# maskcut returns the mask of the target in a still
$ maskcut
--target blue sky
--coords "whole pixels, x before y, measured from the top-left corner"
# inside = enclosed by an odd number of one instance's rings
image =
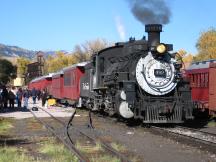
[[[126,40],[131,36],[135,37],[139,39],[146,35],[144,31],[144,27],[131,13],[128,2],[124,0],[46,0],[0,0],[0,43],[19,46],[31,50],[65,50],[72,51],[75,45],[83,43],[88,40],[93,40],[97,38],[103,38],[111,42],[116,42]],[[182,48],[191,53],[195,54],[196,50],[195,45],[201,32],[207,30],[211,27],[216,27],[216,0],[167,0],[169,6],[172,13],[170,24],[165,25],[161,37],[161,41],[165,43],[172,43],[176,51]],[[118,30],[117,26],[121,29],[121,34]]]

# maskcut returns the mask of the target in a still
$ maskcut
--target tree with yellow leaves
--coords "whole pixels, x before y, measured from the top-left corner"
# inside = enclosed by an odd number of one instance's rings
[[[17,58],[16,65],[17,63],[17,75],[20,76],[20,77],[25,75],[27,69],[27,65],[30,64],[31,61],[28,59],[24,57],[21,57]]]
[[[55,52],[57,53],[53,56],[48,56],[48,57],[45,62],[45,73],[49,73],[56,72],[63,68],[76,63],[77,62],[74,57],[70,54],[66,54],[62,52]]]
[[[76,45],[73,52],[69,54],[66,54],[62,52],[58,52],[53,56],[48,56],[48,57],[45,62],[45,73],[49,73],[56,72],[63,68],[77,63],[86,61],[90,59],[92,55],[100,50],[105,48],[109,46],[111,44],[106,41],[107,40],[101,39],[97,39],[92,41],[87,41],[84,43],[80,45]]]
[[[194,61],[199,61],[211,59],[216,59],[216,29],[212,28],[205,32],[202,32],[197,42],[196,46],[198,50],[198,54],[194,57]]]
[[[73,52],[72,53],[78,62],[81,62],[89,60],[92,55],[97,52],[111,45],[111,43],[110,43],[104,39],[95,39],[97,40],[87,41],[83,44],[79,45],[76,45]]]
[[[185,50],[184,49],[180,49],[177,53],[176,58],[178,62],[183,62],[183,67],[181,68],[185,69],[192,63],[193,59],[193,55],[189,53]]]

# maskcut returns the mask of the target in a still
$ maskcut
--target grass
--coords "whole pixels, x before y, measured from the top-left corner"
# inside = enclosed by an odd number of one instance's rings
[[[33,158],[29,157],[30,156],[25,155],[25,153],[20,151],[20,148],[19,150],[16,148],[12,147],[8,147],[4,146],[6,147],[1,147],[0,150],[0,162],[33,162]]]
[[[22,148],[10,147],[7,146],[1,147],[0,148],[0,162],[78,162],[78,160],[74,155],[73,157],[72,153],[68,150],[61,144],[56,143],[56,141],[52,138],[47,141],[43,141],[41,144],[41,146],[34,150],[40,154],[45,157],[45,159],[43,158],[33,157],[27,154],[32,153]]]
[[[13,147],[3,146],[5,147],[0,147],[0,162],[54,162],[78,162],[78,158],[71,153],[68,149],[64,147],[64,145],[56,142],[55,138],[48,138],[50,139],[45,139],[45,141],[39,142],[40,146],[35,149],[35,151],[39,153],[46,158],[38,159],[36,156],[36,161],[34,157],[35,156],[31,156],[31,153],[24,149]],[[83,144],[77,141],[76,146],[76,147],[88,157],[89,157],[90,161],[95,162],[121,162],[119,161],[121,160],[106,153],[105,153],[101,145],[98,142],[97,144],[92,146],[87,144]],[[0,118],[0,134],[7,133],[9,129],[13,128],[13,119]],[[41,126],[33,119],[28,123],[28,128],[35,129],[40,129]],[[126,149],[122,146],[114,143],[112,145],[116,150],[120,151],[124,151]]]
[[[25,155],[24,150],[21,150],[15,147],[11,147],[3,146],[4,147],[0,147],[0,162],[33,162],[33,158],[29,157],[30,156]],[[12,128],[13,128],[13,124],[14,120],[10,118],[0,118],[0,133],[1,135],[8,134],[8,130]]]
[[[56,143],[53,138],[51,140],[44,142],[40,148],[39,147],[39,152],[48,156],[51,158],[51,162],[61,162],[59,161],[68,162],[78,162],[78,159],[74,156],[72,155],[70,151],[69,151],[61,144],[56,144]],[[90,161],[93,162],[120,162],[120,160],[118,158],[110,156],[111,155],[106,155],[102,152],[103,150],[100,144],[98,143],[94,146],[89,146],[83,145],[79,142],[76,143],[76,148],[86,155],[88,156],[86,157],[90,157]]]
[[[89,146],[83,145],[79,142],[76,143],[76,148],[86,155],[87,154],[90,159],[91,162],[120,162],[121,160],[108,154],[108,155],[103,152],[104,151],[100,143],[96,143],[96,145],[94,146]]]
[[[113,157],[109,155],[99,155],[95,157],[93,157],[91,158],[91,162],[121,162],[121,160],[115,157]]]
[[[13,127],[12,122],[13,124],[13,120],[9,118],[0,118],[0,134],[4,134],[7,133],[8,130]]]
[[[42,146],[41,146],[38,151],[43,154],[47,155],[48,156],[50,160],[48,161],[55,162],[78,162],[78,160],[76,156],[72,155],[72,154],[69,150],[64,147],[64,145],[56,143],[54,139],[50,139],[50,140],[43,143],[42,142]]]
[[[42,142],[42,146],[39,148],[39,152],[48,156],[49,156],[50,160],[46,160],[49,161],[54,162],[58,162],[62,161],[63,162],[78,162],[78,159],[74,156],[72,155],[70,151],[69,151],[61,144],[56,144],[56,141],[55,143],[54,138],[43,143]],[[91,147],[87,146],[84,146],[79,142],[76,143],[76,148],[78,149],[86,155],[88,156],[86,157],[90,157],[90,161],[93,162],[120,162],[121,160],[115,157],[110,156],[112,155],[107,155],[101,152],[103,151],[103,150],[100,144],[98,142],[95,146]]]
[[[27,128],[33,130],[39,130],[43,128],[43,125],[41,124],[36,120],[34,119],[36,118],[31,118],[28,123],[28,124]]]
[[[116,143],[111,143],[111,145],[116,151],[117,149],[117,151],[122,153],[127,152],[127,151],[126,147],[120,144]],[[140,161],[137,155],[137,158],[136,156],[132,156],[131,158],[130,156],[130,161],[137,162],[139,162]]]
[[[96,143],[96,145],[91,147],[92,146],[89,146],[85,145],[85,146],[80,143],[81,142],[76,142],[76,148],[82,152],[85,153],[89,154],[93,154],[103,151],[103,149],[99,143]]]
[[[111,146],[116,150],[120,152],[125,152],[126,150],[125,146],[124,146],[120,144],[115,143],[111,143]]]

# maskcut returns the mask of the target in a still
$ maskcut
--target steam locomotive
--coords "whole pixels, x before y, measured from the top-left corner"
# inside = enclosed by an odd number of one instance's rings
[[[176,54],[171,52],[173,49],[173,44],[160,43],[160,33],[162,30],[162,24],[149,24],[145,26],[145,30],[148,34],[148,40],[144,38],[140,40],[136,40],[132,37],[128,42],[118,43],[113,46],[102,50],[94,54],[91,61],[85,67],[85,72],[80,81],[80,92],[79,105],[85,106],[93,110],[104,111],[111,115],[116,114],[126,119],[140,119],[145,123],[180,123],[187,119],[192,119],[192,112],[193,108],[191,98],[189,83],[183,79],[180,70],[182,66],[182,63],[177,62],[175,58]]]
[[[144,38],[140,40],[136,40],[132,37],[128,42],[118,43],[113,46],[102,50],[94,54],[89,62],[82,62],[63,69],[59,72],[50,76],[45,76],[32,80],[29,85],[30,89],[34,88],[42,90],[42,89],[46,88],[53,97],[65,101],[70,104],[79,107],[86,107],[93,111],[103,111],[110,115],[116,115],[127,120],[136,119],[142,120],[145,123],[180,123],[193,118],[192,113],[193,108],[192,103],[189,83],[183,79],[180,70],[183,65],[175,60],[176,53],[172,53],[173,48],[172,44],[160,43],[160,33],[162,30],[162,25],[158,24],[150,24],[145,26],[145,30],[148,34],[148,40]]]

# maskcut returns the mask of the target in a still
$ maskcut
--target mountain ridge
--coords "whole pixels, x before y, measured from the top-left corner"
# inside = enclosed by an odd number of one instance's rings
[[[30,59],[34,58],[37,52],[37,51],[30,50],[26,49],[16,46],[7,45],[0,43],[0,56],[7,57],[25,57]]]
[[[18,46],[12,45],[7,45],[0,43],[0,57],[14,58],[17,57],[24,57],[30,59],[34,59],[36,55],[40,50],[38,51],[30,50],[22,48]],[[56,51],[42,51],[41,49],[41,52],[43,52],[45,56],[45,57],[49,55],[52,55],[56,53]],[[67,53],[68,53],[67,51],[61,50],[62,52]]]

